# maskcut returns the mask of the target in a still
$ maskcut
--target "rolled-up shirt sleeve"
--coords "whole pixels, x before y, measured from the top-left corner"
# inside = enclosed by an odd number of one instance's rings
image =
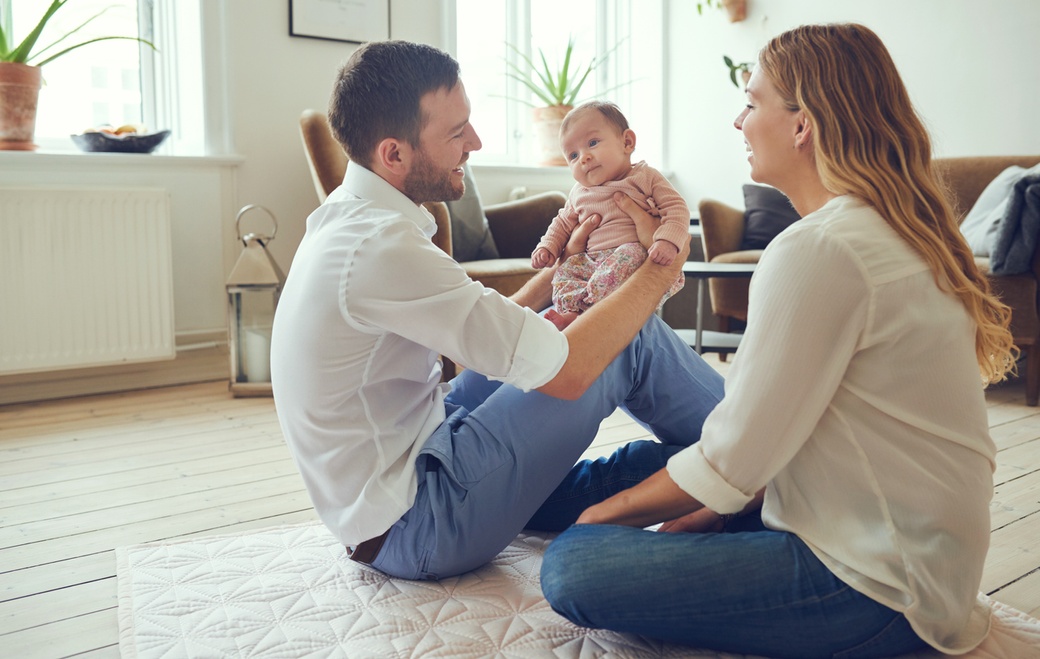
[[[669,475],[679,487],[699,500],[710,509],[720,513],[735,513],[744,508],[752,497],[730,484],[707,459],[698,443],[673,456],[666,465]]]
[[[523,309],[525,315],[519,338],[516,345],[510,370],[506,377],[489,376],[489,378],[504,381],[524,391],[529,391],[542,386],[550,381],[562,368],[568,356],[568,342],[562,333],[553,325],[529,309]]]

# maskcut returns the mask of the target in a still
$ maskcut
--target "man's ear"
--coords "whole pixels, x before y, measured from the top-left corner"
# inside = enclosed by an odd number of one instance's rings
[[[626,129],[622,135],[624,145],[626,153],[631,153],[634,151],[636,144],[636,135],[632,129]]]
[[[412,149],[406,142],[393,138],[385,138],[376,146],[374,164],[385,171],[401,176],[406,173],[410,162]]]

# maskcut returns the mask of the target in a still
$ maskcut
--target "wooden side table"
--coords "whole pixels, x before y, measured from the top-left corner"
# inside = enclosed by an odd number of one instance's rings
[[[707,279],[715,277],[731,278],[751,277],[755,270],[756,264],[750,263],[714,263],[694,261],[687,261],[683,267],[683,272],[687,279],[697,279],[696,330],[680,329],[673,330],[699,354],[706,350],[716,352],[735,352],[739,344],[741,335],[714,331],[704,331],[703,326],[703,304]]]

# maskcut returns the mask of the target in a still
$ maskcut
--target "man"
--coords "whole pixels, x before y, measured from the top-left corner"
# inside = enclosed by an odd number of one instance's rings
[[[468,571],[490,560],[525,527],[561,531],[586,507],[660,470],[669,456],[698,439],[702,421],[722,396],[722,379],[651,314],[688,255],[688,244],[669,268],[647,263],[622,288],[560,332],[534,312],[548,306],[552,269],[543,271],[511,300],[470,280],[461,267],[430,242],[436,226],[421,202],[458,199],[464,191],[462,164],[482,145],[469,120],[470,106],[454,59],[433,47],[399,41],[361,45],[340,71],[330,106],[330,125],[351,159],[343,184],[310,217],[279,303],[272,342],[272,380],[281,426],[320,517],[356,560],[398,577],[432,580]],[[622,404],[664,442],[635,442],[603,462],[574,464],[596,435],[599,422]],[[468,369],[450,384],[440,384],[440,353]]]

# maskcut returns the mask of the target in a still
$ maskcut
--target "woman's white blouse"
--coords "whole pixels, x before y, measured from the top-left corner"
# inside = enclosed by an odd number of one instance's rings
[[[727,380],[725,398],[705,422],[701,441],[673,457],[668,464],[669,475],[685,491],[718,513],[737,512],[762,485],[767,486],[762,515],[767,527],[796,533],[838,578],[884,605],[904,612],[915,631],[932,646],[949,653],[963,653],[979,643],[989,628],[989,611],[976,599],[989,540],[995,447],[989,435],[984,396],[974,346],[976,326],[958,299],[941,289],[926,264],[871,207],[854,197],[838,197],[785,230],[765,251],[751,283],[747,330]]]

